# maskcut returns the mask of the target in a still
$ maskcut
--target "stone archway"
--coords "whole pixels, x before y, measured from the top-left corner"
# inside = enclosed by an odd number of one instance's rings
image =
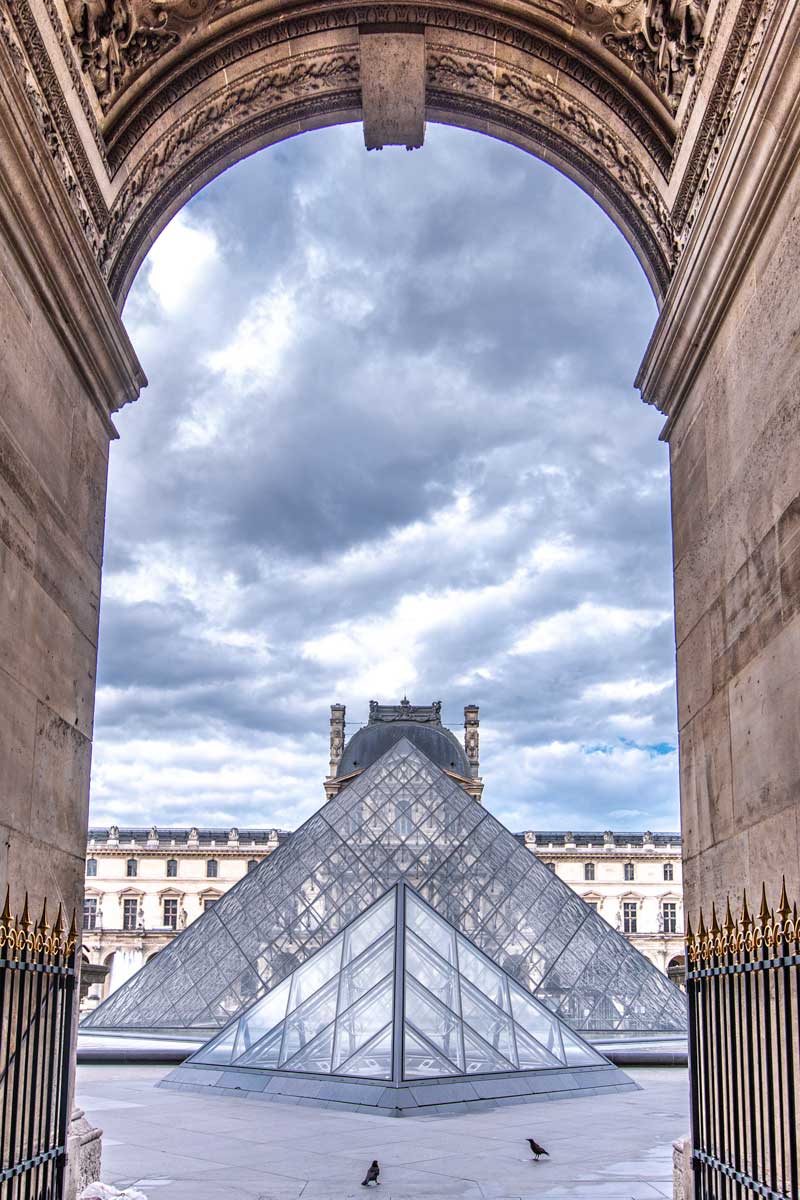
[[[320,0],[279,9],[267,0],[11,0],[0,15],[0,325],[4,389],[0,395],[0,651],[0,778],[7,801],[0,817],[0,864],[14,891],[77,908],[82,894],[107,459],[113,412],[136,397],[145,379],[117,312],[137,265],[165,221],[197,188],[231,162],[272,141],[333,122],[365,118],[375,141],[417,141],[423,115],[502,137],[550,160],[592,193],[630,239],[660,301],[660,317],[638,379],[643,398],[664,412],[671,451],[686,910],[785,871],[790,887],[799,883],[800,489],[800,371],[796,329],[800,124],[800,9],[789,0],[538,0],[337,7]]]

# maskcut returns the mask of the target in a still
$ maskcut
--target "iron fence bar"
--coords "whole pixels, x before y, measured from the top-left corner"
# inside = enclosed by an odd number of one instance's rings
[[[787,1072],[788,1082],[787,1105],[789,1178],[790,1193],[792,1197],[800,1196],[798,1185],[798,1140],[797,1111],[795,1089],[800,1079],[800,1061],[795,1070],[795,1044],[793,1030],[800,1029],[800,1011],[796,1025],[792,1013],[792,999],[793,983],[797,988],[797,980],[792,978],[788,968],[784,967],[782,971],[784,983],[783,995],[786,1027],[786,1045],[788,1065]],[[800,1009],[800,996],[798,996],[798,1008]],[[797,1038],[800,1042],[800,1031]]]
[[[0,1184],[21,1175],[32,1168],[39,1166],[57,1158],[65,1153],[65,1147],[61,1145],[42,1152],[30,1159],[24,1160],[0,1172]]]

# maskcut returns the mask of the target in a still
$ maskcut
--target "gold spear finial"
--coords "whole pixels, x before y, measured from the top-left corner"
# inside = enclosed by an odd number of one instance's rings
[[[782,923],[786,923],[787,918],[791,915],[791,909],[788,900],[786,885],[785,875],[782,875],[782,882],[781,891],[777,909],[778,915],[780,916]]]
[[[767,900],[765,883],[762,882],[761,902],[758,917],[758,922],[762,927],[766,925],[770,919],[770,912]]]
[[[42,911],[40,919],[37,925],[37,929],[43,933],[48,928],[47,915],[47,900],[45,896],[43,903]]]
[[[29,900],[28,893],[26,890],[22,915],[19,922],[20,925],[26,933],[30,930],[32,924],[29,913]]]
[[[7,885],[4,907],[3,908],[2,914],[0,914],[0,923],[9,927],[12,919],[10,908],[10,885]]]
[[[741,921],[743,929],[746,933],[752,926],[752,918],[749,910],[747,898],[746,889],[743,889],[743,896]]]
[[[725,931],[729,934],[735,929],[735,924],[733,920],[730,903],[730,896],[726,900],[726,909],[723,927]]]

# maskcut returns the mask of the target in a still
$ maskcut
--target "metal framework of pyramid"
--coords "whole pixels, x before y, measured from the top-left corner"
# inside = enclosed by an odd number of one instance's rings
[[[397,881],[406,882],[443,918],[572,1028],[589,1032],[686,1031],[685,1001],[681,993],[661,972],[528,850],[507,829],[406,738],[402,738],[306,822],[279,849],[245,877],[82,1022],[85,1028],[118,1030],[216,1030],[225,1025],[325,946]]]
[[[525,1100],[631,1088],[631,1081],[486,957],[407,886],[400,882],[275,988],[233,1021],[164,1082],[169,1086],[252,1092],[264,1099],[285,1100],[287,1095],[317,1102],[364,1107],[395,1114],[444,1106],[484,1104],[502,1099]]]

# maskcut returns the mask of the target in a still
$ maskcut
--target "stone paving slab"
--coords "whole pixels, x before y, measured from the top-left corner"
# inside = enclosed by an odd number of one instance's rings
[[[277,1103],[266,1105],[225,1096],[165,1091],[155,1086],[167,1071],[166,1067],[131,1065],[119,1067],[91,1065],[78,1069],[77,1102],[104,1131],[103,1179],[120,1187],[136,1185],[152,1200],[361,1200],[369,1193],[359,1185],[368,1164],[376,1156],[382,1165],[381,1188],[369,1190],[383,1200],[667,1200],[671,1195],[671,1143],[688,1130],[688,1086],[686,1072],[679,1068],[645,1068],[629,1071],[642,1090],[599,1096],[583,1096],[535,1106],[510,1105],[485,1111],[391,1119],[374,1114]],[[534,1163],[524,1141],[530,1135],[549,1148],[550,1157]]]

